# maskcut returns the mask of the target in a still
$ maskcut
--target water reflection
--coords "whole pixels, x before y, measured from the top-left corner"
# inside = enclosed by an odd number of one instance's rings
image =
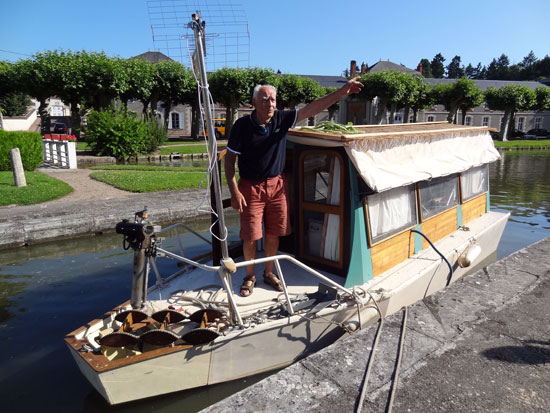
[[[490,165],[491,185],[491,206],[493,210],[510,212],[511,216],[504,232],[498,251],[498,257],[501,258],[519,249],[544,238],[550,236],[550,153],[546,151],[507,151],[502,153],[502,159]]]

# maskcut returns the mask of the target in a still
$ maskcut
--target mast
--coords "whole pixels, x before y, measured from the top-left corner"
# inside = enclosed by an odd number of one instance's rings
[[[234,262],[229,255],[227,243],[227,229],[225,223],[223,208],[223,202],[221,194],[221,185],[216,150],[215,133],[213,123],[205,64],[204,58],[205,54],[205,23],[200,17],[199,10],[196,13],[192,15],[192,20],[189,25],[193,29],[195,41],[195,50],[193,54],[193,64],[195,69],[198,69],[199,75],[199,86],[205,110],[206,124],[208,132],[208,143],[210,167],[210,173],[215,201],[215,209],[219,222],[219,229],[222,258],[219,273],[222,282],[226,291],[230,305],[231,320],[241,326],[243,325],[242,319],[235,303],[232,291],[231,274],[236,272],[236,267]]]

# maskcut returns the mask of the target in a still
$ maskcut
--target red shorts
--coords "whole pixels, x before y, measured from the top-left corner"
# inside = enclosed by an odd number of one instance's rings
[[[250,180],[243,178],[239,178],[238,187],[245,199],[247,204],[240,216],[240,238],[246,241],[252,241],[261,239],[263,235],[262,228],[262,220],[264,223],[264,227],[266,235],[277,236],[289,235],[288,212],[286,190],[286,182],[283,174],[279,176],[262,180]]]

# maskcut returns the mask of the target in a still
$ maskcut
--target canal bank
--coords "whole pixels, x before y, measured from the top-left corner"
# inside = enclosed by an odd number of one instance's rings
[[[398,386],[393,405],[394,412],[480,412],[484,411],[515,412],[545,412],[550,404],[550,325],[548,321],[548,307],[550,300],[550,238],[546,238],[503,259],[459,281],[448,288],[409,307]],[[313,411],[317,412],[354,411],[359,396],[365,369],[377,329],[375,325],[349,336],[287,368],[207,408],[205,412],[239,411],[244,412]],[[384,321],[367,387],[363,410],[380,412],[386,409],[392,377],[394,373],[402,324],[402,313],[397,313]]]
[[[42,172],[55,177],[70,184],[75,189],[72,193],[60,199],[35,205],[0,207],[0,249],[28,245],[80,236],[99,234],[113,231],[117,223],[124,219],[134,220],[134,213],[147,206],[151,220],[158,224],[166,224],[208,217],[209,206],[209,192],[204,189],[142,193],[133,193],[122,191],[92,179],[81,170],[43,169]]]

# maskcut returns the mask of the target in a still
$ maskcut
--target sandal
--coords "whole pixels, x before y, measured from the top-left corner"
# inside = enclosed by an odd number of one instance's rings
[[[271,272],[266,273],[264,272],[263,278],[264,282],[272,287],[277,291],[282,292],[283,290],[282,284],[281,282],[275,274]]]
[[[248,276],[244,277],[242,286],[240,288],[240,295],[244,297],[247,297],[251,295],[256,284],[256,280],[255,275],[246,275]],[[248,291],[248,294],[243,294],[244,291]],[[249,281],[250,283],[251,284],[247,285],[246,285]]]

